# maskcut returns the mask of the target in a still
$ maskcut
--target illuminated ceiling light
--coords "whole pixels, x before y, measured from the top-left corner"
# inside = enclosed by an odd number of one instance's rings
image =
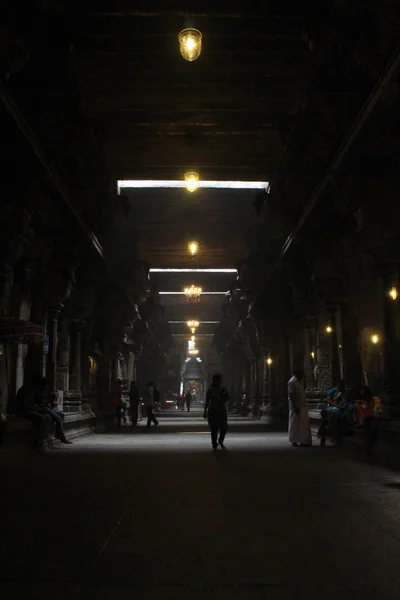
[[[208,273],[238,273],[237,269],[209,269],[195,268],[189,269],[183,268],[179,269],[169,268],[151,268],[149,273]]]
[[[326,333],[330,334],[330,332],[331,334],[333,330],[331,326],[329,324],[325,329]]]
[[[225,181],[207,180],[209,181],[201,180],[198,183],[198,188],[219,189],[235,189],[258,190],[263,190],[268,193],[270,189],[269,182],[251,181],[233,181],[229,180]],[[119,180],[117,183],[117,189],[119,194],[121,189],[156,188],[186,188],[186,182],[181,180]]]
[[[191,328],[197,328],[199,325],[199,321],[191,320],[187,322],[187,326]]]
[[[185,185],[186,189],[190,192],[193,192],[197,190],[199,186],[199,175],[195,172],[189,172],[184,175],[185,181]]]
[[[196,349],[191,349],[193,350],[189,350],[188,353],[191,355],[196,355],[198,354],[198,350]]]
[[[311,352],[311,358],[314,359],[315,357],[315,353],[313,352]]]
[[[391,298],[391,299],[395,301],[396,300],[398,296],[398,292],[396,287],[392,287],[390,291],[389,290],[389,295]]]
[[[191,338],[191,341],[195,342],[195,337],[194,334]]]
[[[194,286],[189,287],[191,288],[185,288],[185,292],[186,300],[190,302],[198,302],[200,301],[201,293],[202,291],[200,287]]]
[[[270,357],[268,357],[266,362],[267,362],[268,365],[271,366],[273,362],[272,358]]]
[[[184,292],[187,301],[198,302],[202,293],[202,288],[194,285],[192,284],[189,288],[185,288]]]
[[[187,290],[190,288],[185,288],[185,291],[181,292],[169,291],[163,291],[157,292],[161,295],[187,295],[186,289]],[[229,291],[221,292],[213,292],[207,291],[205,292],[200,289],[201,291],[201,295],[225,295],[229,294]]]
[[[185,60],[192,62],[196,60],[200,56],[202,48],[202,35],[200,31],[196,29],[192,28],[186,28],[180,32],[178,37],[180,53]]]
[[[378,344],[380,340],[379,335],[375,334],[371,335],[370,339],[372,343],[376,345],[377,344]]]
[[[195,241],[193,241],[188,244],[190,254],[194,257],[197,254],[198,250],[198,243]]]
[[[219,324],[219,321],[200,321],[199,324]],[[188,324],[188,322],[182,321],[168,321],[168,323],[173,324]]]

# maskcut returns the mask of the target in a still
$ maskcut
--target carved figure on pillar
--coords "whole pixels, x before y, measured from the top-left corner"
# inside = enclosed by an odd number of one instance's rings
[[[57,357],[58,335],[58,319],[62,306],[62,305],[50,307],[48,314],[48,325],[47,330],[49,346],[48,344],[47,365],[46,374],[50,388],[55,388],[57,383]]]
[[[71,391],[73,391],[75,396],[81,396],[81,379],[82,357],[82,335],[85,323],[81,321],[74,321],[74,358],[72,371],[71,375],[70,386]]]

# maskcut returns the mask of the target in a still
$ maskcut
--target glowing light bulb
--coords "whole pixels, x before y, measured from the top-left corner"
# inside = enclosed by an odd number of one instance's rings
[[[315,353],[313,352],[311,352],[311,356],[314,360],[315,356]]]
[[[328,325],[326,328],[326,332],[329,334],[332,333],[333,330],[331,326]]]
[[[185,174],[185,184],[186,188],[189,192],[193,192],[197,190],[198,189],[199,175],[194,172],[190,172]]]
[[[396,288],[394,287],[393,286],[389,292],[389,296],[393,299],[391,300],[396,300],[398,296],[398,292]]]
[[[370,337],[372,343],[376,345],[377,344],[379,343],[379,336],[376,334],[371,335],[371,339]]]
[[[198,251],[198,243],[194,241],[189,243],[189,251],[192,256],[195,256]]]
[[[269,356],[267,359],[267,363],[269,366],[272,365],[273,361]]]
[[[200,31],[196,29],[192,28],[188,28],[181,31],[178,36],[180,52],[183,58],[188,61],[191,62],[195,60],[200,56],[202,48],[202,35]]]

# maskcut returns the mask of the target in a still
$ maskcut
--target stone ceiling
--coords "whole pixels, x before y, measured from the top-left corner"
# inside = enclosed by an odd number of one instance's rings
[[[75,27],[74,65],[80,79],[89,111],[102,125],[109,168],[115,179],[181,179],[187,170],[196,170],[202,179],[270,181],[277,167],[282,151],[280,127],[301,105],[311,66],[311,56],[302,36],[304,23],[297,2],[274,2],[264,6],[222,1],[185,4],[181,3],[146,2],[104,1],[82,11]],[[248,255],[245,237],[258,218],[252,205],[256,192],[200,190],[191,195],[184,190],[122,190],[129,200],[130,211],[127,225],[143,259],[156,268],[183,268],[194,265],[188,255],[187,244],[193,238],[201,244],[195,266],[205,268],[231,268]],[[188,307],[182,296],[163,296],[161,300],[169,320],[193,318],[218,321],[223,300],[222,296],[203,297],[198,307]],[[165,290],[178,290],[191,283],[201,284],[203,289],[226,291],[233,280],[212,275],[196,278],[183,275],[178,278],[151,276],[152,282]],[[197,28],[203,33],[203,48],[200,58],[192,63],[183,60],[178,49],[178,32],[189,25]]]

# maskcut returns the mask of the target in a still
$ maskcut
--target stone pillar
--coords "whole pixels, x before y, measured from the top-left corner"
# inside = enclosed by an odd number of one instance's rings
[[[71,383],[70,388],[72,392],[73,390],[75,396],[82,396],[82,381],[81,379],[82,375],[81,371],[82,367],[82,334],[83,324],[79,321],[74,321],[74,359],[72,371],[71,376]]]
[[[386,394],[383,400],[385,405],[384,413],[386,417],[393,417],[400,418],[400,310],[400,296],[394,299],[389,295],[389,291],[392,287],[396,288],[398,294],[400,295],[398,271],[389,269],[385,272],[383,292],[384,337],[384,365]]]
[[[47,362],[46,375],[50,387],[56,388],[57,382],[57,357],[58,335],[58,319],[60,312],[60,307],[51,307],[48,312],[47,333],[48,333],[49,345],[47,357]]]
[[[346,387],[350,388],[355,386],[364,384],[364,377],[363,373],[360,349],[360,339],[359,341],[360,330],[358,320],[355,312],[350,304],[342,306],[341,312],[342,330],[342,350],[344,378],[346,383]]]
[[[304,367],[306,379],[306,387],[311,390],[316,388],[314,374],[316,344],[315,340],[316,328],[316,324],[315,319],[310,318],[306,318],[304,322],[305,330],[305,346]]]
[[[25,362],[24,377],[24,383],[27,383],[31,379],[34,374],[44,375],[45,368],[44,343],[43,341],[39,343],[28,343],[28,351]],[[31,307],[29,320],[38,325],[45,327],[46,315],[44,287],[43,281],[40,279],[35,279],[32,284],[31,293]]]
[[[111,353],[110,346],[108,341],[104,341],[102,345],[102,354],[99,367],[99,377],[100,397],[99,408],[106,413],[109,412],[109,401],[111,393]]]
[[[68,317],[64,316],[61,318],[60,331],[58,338],[57,359],[57,373],[56,388],[64,392],[68,392],[69,388],[69,374],[70,352],[70,322]]]
[[[338,384],[341,378],[340,360],[339,356],[338,337],[338,333],[337,329],[338,325],[338,319],[336,318],[337,308],[334,306],[328,308],[329,320],[332,327],[332,331],[329,337],[330,347],[329,345],[330,361],[331,381],[333,385]]]
[[[128,352],[127,357],[126,362],[127,360],[127,375],[128,385],[130,385],[130,382],[136,380],[135,371],[135,356],[133,352],[129,351]]]
[[[318,391],[324,394],[332,387],[331,358],[331,338],[332,332],[329,333],[326,329],[329,326],[334,327],[330,323],[328,315],[324,312],[319,315],[318,319],[317,342],[316,355],[317,373]]]

